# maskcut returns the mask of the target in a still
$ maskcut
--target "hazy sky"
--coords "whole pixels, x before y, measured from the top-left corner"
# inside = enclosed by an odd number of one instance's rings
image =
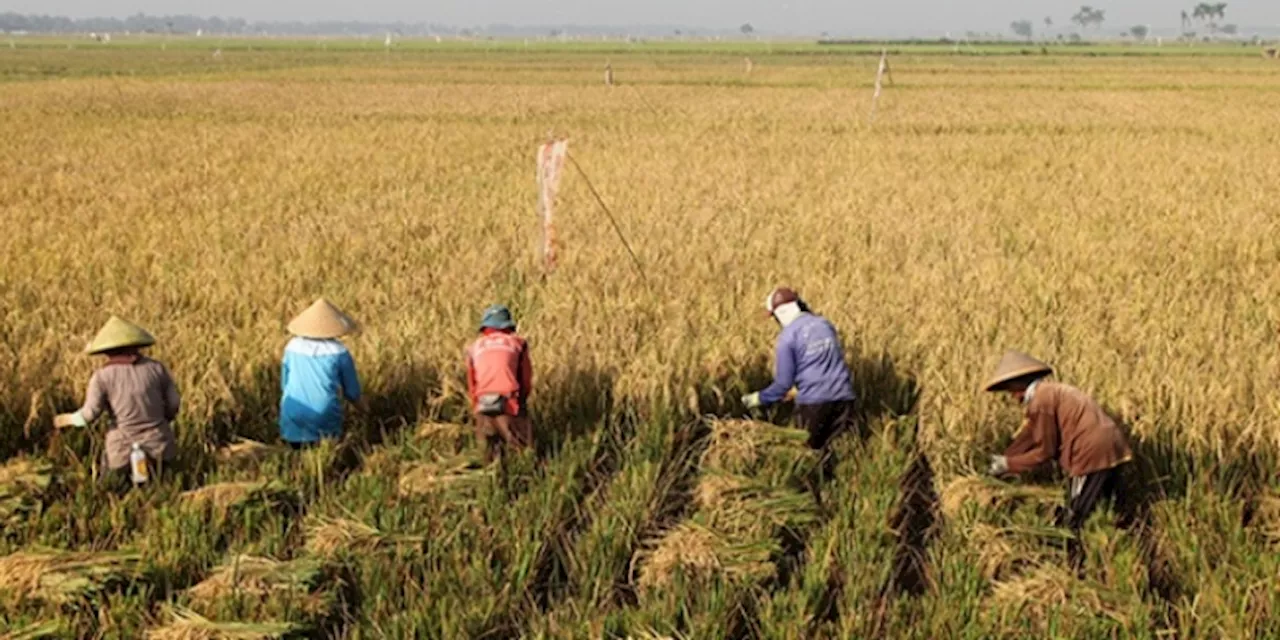
[[[81,17],[100,16],[122,17],[131,13],[216,15],[257,20],[343,20],[423,22],[467,26],[501,23],[521,25],[567,24],[596,25],[656,24],[714,28],[752,22],[758,29],[779,32],[868,32],[1006,30],[1011,20],[1030,18],[1039,26],[1047,15],[1063,27],[1081,4],[1087,3],[1107,11],[1107,31],[1115,31],[1134,24],[1178,28],[1180,11],[1197,3],[1193,0],[938,0],[673,0],[368,0],[357,2],[325,0],[5,0],[0,10]],[[1249,26],[1280,26],[1280,0],[1249,0],[1228,3],[1226,22]]]

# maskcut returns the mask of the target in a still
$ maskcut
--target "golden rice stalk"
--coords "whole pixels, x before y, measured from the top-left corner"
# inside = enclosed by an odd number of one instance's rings
[[[1001,579],[1013,574],[1022,567],[1054,562],[1062,558],[1060,551],[1071,535],[1068,531],[1050,527],[1027,527],[1021,526],[999,527],[986,524],[975,524],[967,532],[970,544],[980,548],[978,566],[983,576],[988,579]]]
[[[171,611],[174,621],[165,626],[149,630],[146,636],[149,640],[278,640],[300,636],[308,630],[303,626],[291,623],[277,622],[214,622],[189,610],[175,607]]]
[[[0,634],[0,640],[41,640],[47,638],[54,638],[63,637],[63,629],[61,623],[54,621],[36,623]]]
[[[638,585],[642,592],[671,587],[680,579],[695,583],[703,583],[716,579],[723,579],[731,582],[758,583],[775,576],[776,566],[769,560],[778,549],[776,541],[748,542],[732,539],[705,526],[691,522],[685,522],[671,530],[654,545],[641,552],[638,559],[641,569]]]
[[[225,463],[241,463],[254,462],[287,451],[284,447],[272,445],[241,437],[237,441],[218,449],[216,455],[219,460]]]
[[[223,512],[233,507],[255,501],[269,502],[285,496],[288,492],[284,486],[275,482],[230,482],[218,483],[183,492],[179,497],[180,504],[199,509],[210,508],[216,511]]]
[[[416,437],[421,440],[448,443],[464,442],[471,434],[471,429],[465,425],[452,423],[427,422],[420,425],[416,431]]]
[[[703,476],[694,492],[695,499],[708,525],[721,532],[750,535],[754,537],[770,537],[780,528],[801,529],[817,521],[818,516],[816,503],[811,495],[785,487],[771,486],[741,476],[708,470]]]
[[[702,458],[702,466],[737,473],[749,473],[762,464],[767,457],[791,458],[794,465],[814,456],[807,448],[808,434],[803,430],[781,427],[762,422],[747,420],[711,420],[710,440]],[[778,466],[791,466],[785,463]]]
[[[306,551],[326,558],[333,557],[341,552],[368,553],[404,546],[421,546],[425,541],[424,536],[386,534],[369,525],[348,519],[335,519],[319,517],[314,518],[309,528]]]
[[[0,524],[20,521],[39,508],[42,500],[53,480],[53,464],[47,461],[33,458],[20,457],[10,460],[0,467]]]
[[[1250,525],[1262,539],[1271,544],[1280,544],[1280,493],[1272,490],[1257,499],[1254,511]]]
[[[427,494],[446,487],[482,481],[492,475],[492,470],[481,468],[473,461],[463,456],[430,463],[412,463],[402,466],[399,482],[399,493],[403,496],[409,496]]]
[[[141,555],[123,552],[94,553],[61,551],[20,551],[0,558],[0,592],[9,592],[23,597],[60,603],[70,601],[115,584],[125,582],[137,576],[141,560]]]
[[[1105,586],[1092,581],[1081,580],[1058,563],[1049,563],[1038,566],[1028,575],[994,583],[986,610],[1004,619],[1013,617],[1032,621],[1040,631],[1046,631],[1053,611],[1066,609],[1081,617],[1106,616],[1123,625],[1128,623],[1123,598]]]
[[[1030,502],[1038,504],[1053,505],[1059,504],[1063,498],[1062,491],[1050,487],[1018,485],[983,476],[960,476],[951,481],[941,492],[940,505],[943,514],[950,519],[954,519],[963,513],[967,505],[974,504],[984,510],[1008,510],[1021,503]]]
[[[314,558],[302,558],[287,562],[282,562],[267,558],[239,554],[218,567],[204,580],[186,591],[193,602],[211,602],[232,595],[242,595],[264,598],[274,593],[289,592],[305,595],[317,587],[323,575],[322,562]]]

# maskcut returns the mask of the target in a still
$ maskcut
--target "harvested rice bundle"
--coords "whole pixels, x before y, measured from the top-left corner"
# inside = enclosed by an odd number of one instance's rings
[[[457,457],[426,463],[410,463],[402,466],[399,484],[399,493],[403,496],[419,495],[433,492],[445,487],[472,484],[483,481],[493,475],[492,470],[483,468],[480,464],[467,457]]]
[[[671,587],[681,580],[697,583],[702,583],[718,579],[749,584],[763,582],[775,576],[776,567],[770,559],[781,550],[773,539],[761,541],[745,541],[726,536],[698,523],[686,522],[671,530],[650,548],[640,554],[641,571],[638,583],[641,592]]]
[[[981,548],[978,565],[984,577],[995,580],[1008,577],[1023,567],[1062,561],[1066,542],[1071,539],[1071,532],[1051,527],[1036,527],[1018,526],[1000,527],[984,524],[975,524],[968,532],[970,543]]]
[[[1052,612],[1065,609],[1082,618],[1108,617],[1122,625],[1130,623],[1123,613],[1126,609],[1124,597],[1109,588],[1094,581],[1082,580],[1056,562],[1039,566],[1027,575],[995,583],[989,600],[990,606],[984,608],[990,615],[1007,621],[1012,618],[1031,621],[1040,631],[1047,631]]]
[[[438,444],[444,448],[456,451],[466,447],[473,439],[471,428],[465,425],[452,423],[428,422],[420,425],[416,431],[416,437],[420,440],[434,444]]]
[[[166,626],[149,630],[146,637],[150,640],[279,640],[304,637],[307,631],[306,627],[292,623],[276,622],[245,623],[241,622],[215,622],[186,609],[175,608],[170,611],[175,621]]]
[[[68,602],[132,580],[138,576],[141,563],[141,555],[123,552],[94,553],[59,551],[21,551],[0,558],[0,592],[8,592],[20,597],[60,603]]]
[[[420,547],[425,541],[424,536],[386,534],[371,526],[351,520],[316,517],[309,527],[306,550],[324,558],[333,557],[341,552],[368,553],[400,547]]]
[[[31,513],[39,509],[43,498],[53,481],[53,465],[47,461],[23,457],[12,459],[0,467],[0,525],[21,522]]]
[[[216,453],[217,458],[222,462],[235,464],[240,463],[249,463],[258,461],[286,451],[284,447],[272,445],[241,437],[237,441],[218,449]]]
[[[767,474],[771,483],[781,483],[802,477],[812,471],[817,462],[817,455],[807,447],[808,433],[798,429],[779,427],[768,423],[746,420],[712,420],[710,439],[702,460],[703,467],[758,477]]]
[[[186,591],[194,602],[209,602],[232,595],[245,595],[262,598],[281,592],[306,594],[318,587],[324,576],[322,560],[306,557],[283,563],[272,559],[239,554],[215,569],[206,579]]]
[[[253,502],[271,503],[289,499],[293,495],[285,486],[277,482],[260,482],[230,482],[218,483],[183,492],[179,497],[181,503],[192,508],[203,509],[207,508],[219,512],[224,512],[233,507]]]
[[[1051,508],[1061,504],[1063,496],[1061,491],[1051,487],[1018,485],[983,476],[962,476],[956,478],[943,489],[940,502],[943,514],[951,520],[964,513],[967,505],[974,504],[981,509],[1009,510],[1023,503],[1031,503]]]
[[[818,517],[817,506],[812,495],[785,487],[765,485],[740,476],[708,470],[695,490],[695,498],[708,524],[719,531],[745,534],[755,537],[771,537],[780,529],[801,530],[815,523]]]
[[[42,640],[48,638],[58,638],[64,636],[62,625],[56,621],[35,623],[15,630],[0,634],[0,640]]]

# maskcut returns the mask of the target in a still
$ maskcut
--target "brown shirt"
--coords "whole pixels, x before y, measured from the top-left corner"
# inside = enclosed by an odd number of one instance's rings
[[[170,460],[176,453],[175,438],[169,423],[176,417],[180,406],[180,398],[170,372],[162,363],[141,356],[133,363],[110,363],[94,373],[89,383],[84,406],[78,411],[85,422],[91,422],[105,411],[113,417],[114,426],[106,434],[106,450],[108,467],[115,469],[128,466],[131,447],[135,442],[154,460]]]
[[[1104,412],[1097,402],[1078,389],[1061,383],[1044,381],[1037,384],[1026,408],[1026,417],[1022,429],[1005,453],[1010,473],[1022,473],[1056,458],[1061,468],[1073,478],[1115,467],[1132,459],[1132,454],[1125,436],[1113,419]]]

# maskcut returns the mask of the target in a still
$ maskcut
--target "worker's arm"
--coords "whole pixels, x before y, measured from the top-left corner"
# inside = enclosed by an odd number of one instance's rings
[[[1007,461],[1007,472],[1017,474],[1032,470],[1052,460],[1057,457],[1059,446],[1059,432],[1054,413],[1050,411],[1043,411],[1028,416],[1021,430],[1004,454]]]
[[[794,384],[795,378],[795,363],[794,352],[790,340],[779,340],[776,352],[775,373],[773,383],[759,392],[759,398],[761,405],[771,405],[781,401]]]
[[[343,393],[346,399],[353,403],[360,403],[363,396],[361,387],[353,358],[349,352],[343,352],[340,357],[339,368]]]
[[[87,388],[85,404],[77,411],[67,414],[61,414],[54,417],[54,426],[59,428],[70,427],[85,427],[96,419],[107,406],[107,399],[105,390],[99,380],[99,376],[95,373],[91,378]]]

